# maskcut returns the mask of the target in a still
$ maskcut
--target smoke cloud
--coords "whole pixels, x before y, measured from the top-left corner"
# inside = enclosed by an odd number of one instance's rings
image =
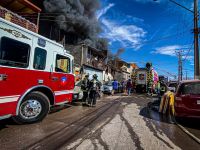
[[[112,61],[118,59],[120,59],[121,53],[122,55],[125,51],[125,49],[124,48],[120,48],[120,50],[119,48],[115,54],[114,54],[110,51],[108,51],[108,61]]]
[[[118,49],[115,55],[116,58],[119,58],[121,54],[125,52],[125,49],[123,48],[119,48],[121,49]]]
[[[98,21],[96,15],[96,11],[99,9],[100,5],[99,0],[45,0],[43,3],[46,12],[50,13],[55,16],[55,21],[57,25],[60,29],[65,31],[67,33],[73,34],[77,36],[78,38],[78,42],[84,42],[89,45],[97,48],[97,47],[101,49],[107,49],[107,41],[104,39],[99,39],[98,36],[101,31],[100,23]]]

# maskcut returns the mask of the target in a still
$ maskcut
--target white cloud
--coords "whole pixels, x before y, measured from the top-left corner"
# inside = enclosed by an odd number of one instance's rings
[[[191,2],[190,7],[189,9],[193,11],[194,9],[194,2]]]
[[[144,19],[143,19],[129,15],[127,15],[126,18],[126,20],[129,20],[135,22],[142,22],[140,23],[144,22]]]
[[[194,60],[194,56],[187,56],[186,59],[192,61]]]
[[[156,49],[156,50],[151,52],[151,53],[156,54],[166,55],[171,56],[177,57],[177,55],[175,51],[178,50],[186,49],[188,48],[189,50],[189,46],[187,45],[168,45],[170,46],[165,46],[157,48]],[[184,53],[182,53],[182,58],[185,62],[185,60],[188,61],[191,66],[194,66],[194,56],[190,55],[189,56],[187,52]]]
[[[109,5],[102,9],[97,12],[97,19],[101,18],[104,14],[106,14],[109,9],[113,7],[114,7],[115,4],[114,3],[110,3]]]
[[[191,66],[194,66],[194,56],[188,56],[183,58],[183,59],[187,58],[185,59],[188,60]]]
[[[159,54],[171,56],[176,56],[175,50],[176,52],[176,50],[180,50],[184,48],[184,49],[188,47],[187,45],[168,45],[170,46],[165,46],[156,48],[156,50],[151,53],[158,54]]]
[[[146,33],[147,32],[143,29],[137,26],[133,25],[120,25],[113,21],[111,21],[107,19],[103,18],[101,21],[105,28],[104,27],[104,31],[103,36],[107,38],[112,42],[116,42],[116,41],[121,43],[122,45],[122,46],[136,49],[136,50],[140,48],[142,46],[143,38],[145,37]]]

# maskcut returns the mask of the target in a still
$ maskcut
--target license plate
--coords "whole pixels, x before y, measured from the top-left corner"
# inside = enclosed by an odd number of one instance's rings
[[[197,100],[197,104],[200,105],[200,100]]]

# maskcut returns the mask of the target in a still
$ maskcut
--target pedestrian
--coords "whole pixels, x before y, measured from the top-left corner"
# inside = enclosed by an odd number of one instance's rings
[[[86,105],[87,97],[88,99],[89,85],[90,83],[89,78],[89,74],[86,74],[84,78],[81,82],[81,89],[83,92],[82,105]]]
[[[124,80],[121,82],[122,88],[122,93],[125,93],[126,85],[125,81]]]
[[[128,95],[130,96],[131,94],[132,84],[131,79],[129,79],[126,86]]]
[[[88,105],[91,106],[96,106],[96,103],[97,93],[99,89],[100,91],[101,83],[98,79],[98,77],[95,73],[93,76],[93,78],[90,82],[89,89],[90,89],[89,98]]]
[[[111,92],[112,96],[113,96],[116,90],[117,92],[118,88],[118,83],[116,79],[114,79],[114,81],[112,83],[112,94]]]

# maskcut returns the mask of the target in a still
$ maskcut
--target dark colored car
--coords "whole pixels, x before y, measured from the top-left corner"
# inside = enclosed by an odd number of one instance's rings
[[[186,81],[180,82],[175,95],[175,102],[174,106],[175,106],[176,117],[189,117],[200,118],[200,80],[192,80],[190,81]]]

